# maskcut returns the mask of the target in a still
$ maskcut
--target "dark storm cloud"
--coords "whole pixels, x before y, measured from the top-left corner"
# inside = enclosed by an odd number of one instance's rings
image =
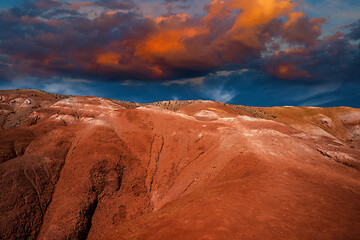
[[[113,10],[120,9],[130,9],[134,7],[134,6],[133,2],[129,1],[125,1],[109,0],[99,0],[95,2],[94,1],[94,5],[102,6]]]
[[[188,0],[164,0],[164,2],[171,3],[176,2],[180,2],[184,3],[190,1]]]
[[[350,33],[347,35],[353,40],[359,40],[360,38],[360,19],[355,22],[349,25],[348,28],[350,29]]]
[[[8,12],[8,13],[14,17],[20,18],[25,16],[30,17],[40,17],[48,19],[53,18],[57,16],[68,14],[69,15],[74,15],[78,14],[77,12],[70,9],[66,8],[66,4],[64,3],[52,0],[40,0],[36,1],[25,1],[18,7],[11,8]]]
[[[341,82],[346,81],[359,81],[360,71],[360,50],[359,45],[355,45],[351,44],[351,40],[354,40],[358,30],[355,26],[347,35],[337,32],[333,35],[318,41],[310,46],[303,47],[276,52],[275,54],[263,60],[263,66],[265,67],[265,71],[278,78],[285,79],[292,79],[312,81],[314,80],[323,81],[337,81]]]
[[[11,79],[22,76],[47,77],[65,76],[77,78],[112,80],[132,79],[147,80],[163,80],[202,76],[215,71],[260,65],[265,72],[272,76],[283,79],[296,79],[303,80],[324,78],[329,73],[340,77],[345,71],[358,72],[351,69],[358,66],[356,59],[359,53],[359,49],[350,44],[349,40],[358,39],[359,23],[350,26],[351,32],[347,35],[338,34],[320,41],[321,27],[325,22],[325,18],[311,18],[305,13],[295,11],[297,5],[289,0],[246,1],[242,0],[213,1],[206,8],[208,13],[203,17],[191,17],[185,14],[176,14],[158,17],[144,16],[138,13],[136,5],[130,1],[101,0],[93,2],[61,2],[54,0],[38,0],[36,1],[25,1],[21,6],[0,12],[0,53],[3,57],[0,78]],[[291,47],[285,51],[278,50],[285,44]],[[276,53],[269,56],[270,51]]]

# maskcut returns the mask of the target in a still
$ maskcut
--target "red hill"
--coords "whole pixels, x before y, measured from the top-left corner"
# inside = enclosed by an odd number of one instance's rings
[[[286,107],[264,108],[231,105],[209,101],[169,101],[147,104],[131,103],[94,97],[68,96],[52,94],[36,90],[0,91],[0,239],[7,239],[355,239],[360,237],[360,110],[346,107],[332,108],[308,108]]]

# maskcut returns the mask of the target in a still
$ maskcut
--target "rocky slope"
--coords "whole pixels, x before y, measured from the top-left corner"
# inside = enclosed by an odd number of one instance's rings
[[[208,101],[175,101],[146,104],[130,103],[93,97],[67,96],[57,95],[35,90],[0,91],[0,239],[357,239],[360,234],[360,110],[351,108],[302,108],[290,107],[260,108],[230,105]]]

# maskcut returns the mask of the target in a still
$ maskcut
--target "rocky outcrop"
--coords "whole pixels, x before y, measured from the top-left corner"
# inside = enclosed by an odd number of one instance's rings
[[[308,239],[354,239],[360,235],[360,210],[358,206],[360,199],[360,153],[359,146],[360,110],[349,108],[297,108],[293,107],[257,108],[230,105],[208,101],[170,101],[147,104],[132,103],[100,98],[55,95],[35,90],[16,90],[12,91],[0,91],[2,129],[0,133],[0,183],[2,191],[0,195],[0,239],[287,239],[301,238]]]

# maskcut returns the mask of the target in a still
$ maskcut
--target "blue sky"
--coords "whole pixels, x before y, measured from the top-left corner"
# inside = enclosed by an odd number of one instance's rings
[[[142,0],[122,2],[114,0],[82,1],[51,1],[37,0],[24,2],[18,1],[0,1],[0,89],[33,88],[63,94],[88,95],[140,102],[172,100],[204,99],[253,106],[343,106],[360,107],[360,92],[359,59],[360,5],[358,1],[329,0],[318,1],[307,0],[298,5],[290,1],[282,0],[283,6],[276,1],[260,1],[251,4],[243,0],[211,1]],[[258,12],[262,12],[262,17],[258,17]]]

